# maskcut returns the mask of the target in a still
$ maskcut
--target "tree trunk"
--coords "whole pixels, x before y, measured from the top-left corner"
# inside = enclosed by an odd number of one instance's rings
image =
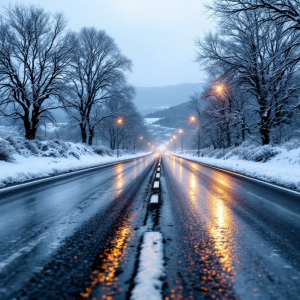
[[[84,125],[81,123],[79,124],[80,126],[81,133],[82,143],[86,143],[87,139],[87,134],[85,125]]]
[[[92,145],[93,140],[95,131],[94,132],[94,127],[90,127],[92,128],[89,128],[89,132],[88,145]]]
[[[31,140],[35,139],[36,135],[37,127],[35,123],[34,125],[33,121],[30,122],[28,118],[28,117],[25,116],[24,120],[25,136],[26,139]]]
[[[270,130],[267,128],[261,127],[260,130],[261,137],[262,141],[262,145],[268,145],[270,142]]]
[[[25,128],[25,138],[29,140],[34,140],[36,136],[36,127],[31,127],[29,123],[29,127],[28,125],[25,125],[26,123],[24,122]]]

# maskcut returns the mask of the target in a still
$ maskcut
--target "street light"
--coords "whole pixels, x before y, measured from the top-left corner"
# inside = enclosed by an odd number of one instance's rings
[[[119,156],[119,136],[118,138],[119,132],[119,126],[123,123],[123,119],[122,118],[118,118],[116,124],[117,122],[117,159]]]
[[[220,94],[223,92],[224,88],[224,86],[223,85],[219,85],[215,87],[215,91]]]
[[[219,85],[215,87],[215,91],[219,94],[223,94],[225,88],[224,85]],[[224,139],[224,135],[223,137],[223,158],[225,161],[225,150]]]
[[[142,137],[141,135],[140,140],[143,140],[143,136]]]
[[[195,122],[197,123],[198,139],[198,149],[197,154],[199,158],[200,155],[200,137],[201,139],[200,134],[200,122],[195,116],[191,116],[190,119],[191,122]]]
[[[177,136],[173,135],[174,143],[174,151],[176,154],[176,137]]]
[[[182,134],[182,154],[183,152],[183,133],[184,133],[182,129],[179,129],[179,133]]]

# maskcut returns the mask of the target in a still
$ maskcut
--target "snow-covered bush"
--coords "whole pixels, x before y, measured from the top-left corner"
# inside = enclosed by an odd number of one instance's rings
[[[97,154],[100,155],[104,156],[105,155],[113,156],[113,151],[109,148],[105,146],[92,146],[93,151]]]
[[[9,162],[13,161],[13,155],[15,152],[14,148],[11,146],[9,142],[0,138],[0,160]]]
[[[275,147],[272,147],[268,145],[266,145],[264,146],[258,147],[253,149],[251,152],[248,160],[259,162],[265,162],[269,160],[270,158],[275,156],[281,152]]]
[[[35,154],[31,152],[30,148],[34,148],[32,147],[30,147],[29,143],[31,143],[27,140],[17,135],[10,135],[6,137],[5,140],[10,143],[10,145],[14,148],[16,152],[22,156],[27,157],[34,155]]]
[[[300,148],[300,139],[294,138],[287,142],[283,145],[285,149],[289,151],[295,149]]]

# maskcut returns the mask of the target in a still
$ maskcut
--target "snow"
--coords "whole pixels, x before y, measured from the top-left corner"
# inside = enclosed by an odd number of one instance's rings
[[[14,161],[12,162],[0,161],[0,188],[8,184],[17,183],[39,178],[55,175],[72,171],[75,171],[91,167],[99,166],[104,164],[111,163],[137,157],[143,156],[146,154],[138,154],[134,155],[132,154],[124,155],[118,158],[106,155],[102,156],[92,153],[87,152],[87,153],[80,155],[79,160],[70,154],[68,157],[52,158],[54,157],[39,157],[33,156],[25,157],[19,154],[14,154]]]
[[[158,195],[156,194],[155,194],[151,196],[150,200],[150,204],[157,204],[159,201]]]
[[[161,292],[163,283],[161,279],[164,277],[165,272],[164,268],[162,234],[159,232],[145,232],[144,238],[139,259],[138,271],[134,281],[135,281],[135,286],[132,292],[130,300],[154,300],[163,299]]]
[[[159,181],[155,181],[153,187],[154,188],[159,188]]]
[[[144,121],[146,125],[152,124],[153,123],[161,119],[162,118],[144,118]]]
[[[239,159],[238,156],[232,156],[224,160],[223,158],[199,157],[189,154],[176,154],[177,156],[221,168],[238,173],[273,183],[287,187],[300,190],[300,148],[288,150],[283,147],[274,147],[279,153],[269,159],[265,162],[256,162]]]

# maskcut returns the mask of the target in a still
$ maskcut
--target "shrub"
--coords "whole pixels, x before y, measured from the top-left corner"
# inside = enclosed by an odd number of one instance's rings
[[[14,161],[13,160],[13,154],[15,153],[15,149],[11,146],[9,142],[0,138],[0,160],[10,162]]]
[[[253,150],[250,156],[250,160],[258,162],[263,161],[261,162],[266,162],[266,161],[280,153],[280,152],[277,148],[269,146],[270,145],[266,145],[264,146],[258,147],[254,149]]]
[[[285,143],[284,144],[284,148],[289,151],[295,149],[299,148],[300,146],[300,139],[295,138],[293,139],[292,139],[289,141]]]
[[[97,154],[102,156],[105,155],[113,156],[113,152],[110,148],[103,146],[92,146],[93,151]]]

